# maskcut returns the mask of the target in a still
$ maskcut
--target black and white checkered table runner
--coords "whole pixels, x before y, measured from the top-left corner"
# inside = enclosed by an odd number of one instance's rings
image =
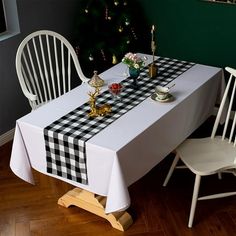
[[[121,101],[115,102],[108,90],[97,96],[97,105],[109,103],[112,107],[112,112],[108,116],[91,118],[87,115],[90,111],[89,101],[54,122],[44,129],[44,133],[47,161],[47,172],[56,175],[84,184],[88,184],[87,170],[86,165],[86,141],[124,114],[144,100],[154,92],[155,86],[160,85],[165,86],[194,65],[194,63],[159,57],[156,63],[158,67],[158,74],[157,78],[148,78],[148,65],[141,70],[140,78],[138,80],[139,87],[136,91],[129,85],[133,82],[129,77],[123,80],[122,83],[125,87],[122,93],[122,97]]]

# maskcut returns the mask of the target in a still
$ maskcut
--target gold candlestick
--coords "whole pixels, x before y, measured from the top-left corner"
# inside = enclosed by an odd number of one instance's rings
[[[152,78],[157,76],[157,66],[154,62],[155,58],[156,45],[154,36],[155,32],[155,27],[156,26],[152,25],[151,32],[152,36],[151,43],[152,59],[152,63],[149,66],[149,77],[151,77]]]

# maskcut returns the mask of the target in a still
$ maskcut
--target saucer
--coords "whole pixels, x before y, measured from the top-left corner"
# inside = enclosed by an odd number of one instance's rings
[[[155,94],[157,93],[153,93],[151,96],[151,99],[155,101],[161,102],[165,103],[163,102],[169,102],[173,101],[174,98],[172,94],[168,94],[167,98],[163,99],[159,99],[157,95]]]

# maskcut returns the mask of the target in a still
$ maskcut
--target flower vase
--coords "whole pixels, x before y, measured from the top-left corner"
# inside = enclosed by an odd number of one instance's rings
[[[137,89],[139,86],[137,80],[140,74],[140,69],[132,68],[134,67],[129,67],[129,71],[130,77],[132,80],[131,87],[135,89]]]

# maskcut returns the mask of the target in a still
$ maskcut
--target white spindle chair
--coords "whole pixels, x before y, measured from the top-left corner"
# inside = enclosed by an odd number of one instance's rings
[[[230,73],[230,76],[216,117],[211,136],[206,138],[192,139],[188,139],[178,146],[176,150],[176,155],[170,168],[163,185],[166,186],[175,168],[179,167],[177,164],[180,159],[187,168],[195,174],[195,181],[189,218],[188,227],[191,229],[193,222],[196,206],[198,200],[203,200],[212,199],[236,195],[236,192],[221,193],[200,197],[198,196],[200,185],[201,177],[216,174],[220,174],[224,172],[230,172],[235,173],[236,163],[236,150],[235,146],[236,142],[235,130],[236,118],[236,112],[232,111],[233,106],[233,102],[235,98],[236,82],[236,70],[229,67],[224,68]],[[222,135],[218,136],[216,133],[218,129],[220,120],[223,110],[227,105],[228,107],[225,123],[223,127]],[[234,112],[233,120],[230,120],[230,115]],[[229,104],[225,101],[230,97]],[[180,166],[181,169],[184,166]]]
[[[55,32],[46,30],[41,30],[32,33],[25,38],[21,43],[18,48],[16,56],[16,70],[20,85],[24,94],[28,99],[32,110],[33,110],[45,103],[71,90],[71,86],[72,66],[74,66],[75,70],[82,82],[88,82],[89,79],[85,77],[81,69],[80,64],[74,49],[65,37]]]

